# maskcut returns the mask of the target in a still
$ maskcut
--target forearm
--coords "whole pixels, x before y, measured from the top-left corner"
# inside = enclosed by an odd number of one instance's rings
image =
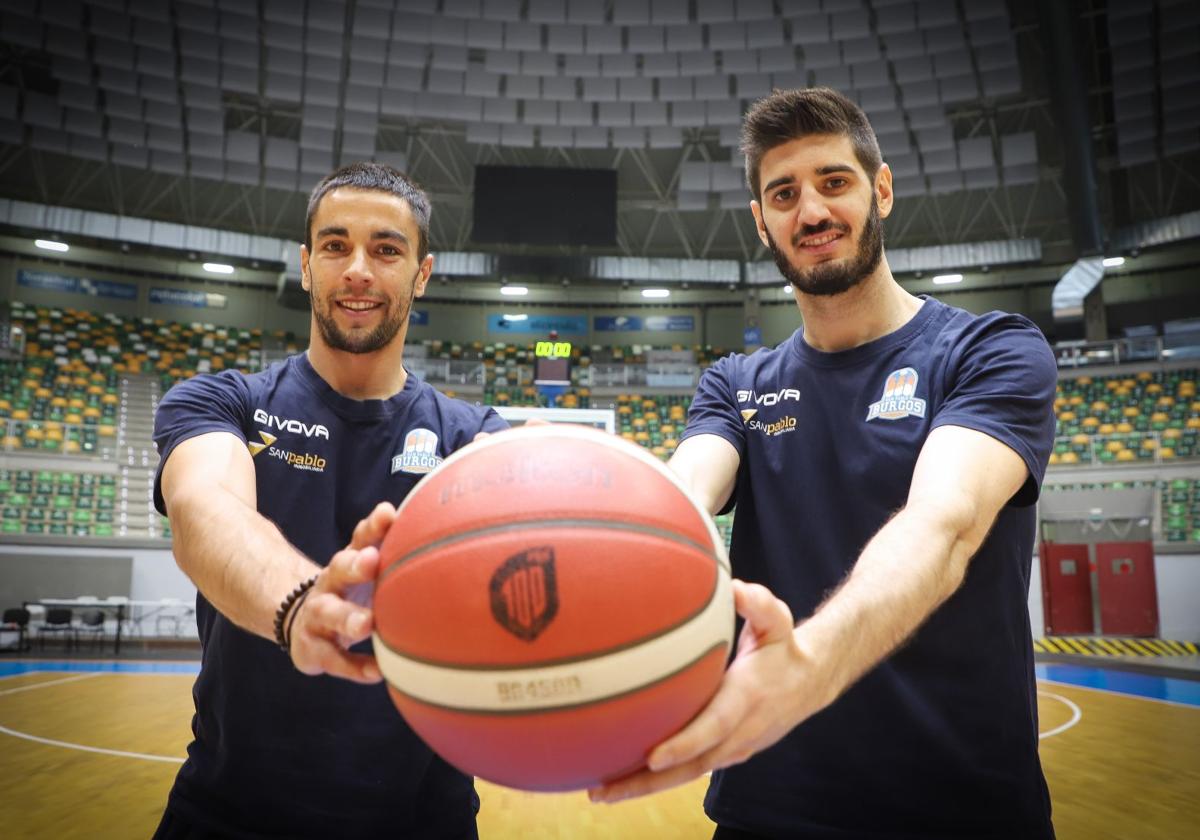
[[[845,581],[808,620],[801,622],[794,631],[798,646],[814,661],[828,691],[828,704],[909,638],[934,610],[960,586],[975,544],[954,525],[954,518],[908,508],[895,515],[870,541]]]
[[[320,569],[290,545],[276,526],[232,493],[222,490],[202,493],[179,493],[171,500],[170,519],[174,535],[174,551],[178,564],[204,595],[221,613],[244,629],[268,639],[274,639],[274,614],[282,598],[300,581]]]

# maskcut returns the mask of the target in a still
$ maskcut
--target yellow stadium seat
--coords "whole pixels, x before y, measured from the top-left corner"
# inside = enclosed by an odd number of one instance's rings
[[[1079,463],[1079,456],[1074,452],[1069,451],[1060,455],[1060,463],[1065,464],[1075,464]]]
[[[1129,449],[1123,449],[1115,454],[1118,461],[1131,461],[1136,460],[1136,453]]]
[[[1127,422],[1121,422],[1116,424],[1115,433],[1126,434],[1133,432],[1133,425]]]

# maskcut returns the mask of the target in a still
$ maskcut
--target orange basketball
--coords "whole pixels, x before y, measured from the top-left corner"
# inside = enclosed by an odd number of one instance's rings
[[[465,772],[511,787],[544,791],[578,789],[620,777],[642,767],[651,748],[684,726],[711,698],[721,679],[732,640],[734,613],[727,554],[713,524],[664,465],[637,446],[595,430],[569,425],[523,427],[496,434],[449,457],[408,495],[381,547],[381,570],[375,596],[375,652],[395,704],[413,729],[443,758]]]

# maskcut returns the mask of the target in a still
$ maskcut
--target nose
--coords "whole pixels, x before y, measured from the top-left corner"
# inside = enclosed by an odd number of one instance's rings
[[[802,190],[797,206],[796,223],[798,227],[811,227],[819,225],[832,217],[823,196],[817,190]]]
[[[374,278],[370,260],[366,248],[358,247],[353,250],[351,258],[346,267],[344,275],[346,281],[352,284],[370,284]]]

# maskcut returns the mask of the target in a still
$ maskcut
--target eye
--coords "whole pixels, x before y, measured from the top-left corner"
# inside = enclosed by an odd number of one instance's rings
[[[791,188],[783,188],[774,194],[773,200],[777,202],[784,202],[789,200],[793,197],[794,193]]]
[[[848,179],[841,177],[830,178],[827,182],[827,187],[833,189],[840,189],[848,184]]]
[[[379,253],[385,256],[400,256],[400,251],[395,245],[386,244],[379,247]]]
[[[334,240],[330,240],[323,244],[323,250],[330,251],[339,252],[343,250],[343,245],[340,241]]]

